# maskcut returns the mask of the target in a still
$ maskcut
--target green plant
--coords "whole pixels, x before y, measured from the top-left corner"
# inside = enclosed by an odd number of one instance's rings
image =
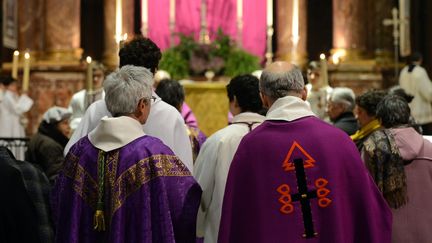
[[[231,51],[226,61],[224,74],[227,76],[233,77],[238,75],[249,74],[258,69],[260,69],[258,57],[255,56],[241,49],[237,48],[236,48],[232,50]]]
[[[170,48],[163,52],[161,60],[159,64],[159,68],[166,71],[171,74],[171,77],[178,80],[187,77],[189,72],[188,67],[188,60],[183,57],[181,52],[180,52],[174,48]]]

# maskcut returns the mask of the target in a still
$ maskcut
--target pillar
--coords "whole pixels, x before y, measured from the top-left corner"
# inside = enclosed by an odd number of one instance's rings
[[[51,61],[70,62],[77,62],[81,59],[82,51],[80,47],[80,0],[64,0],[60,1],[56,0],[46,0],[46,18],[45,41],[46,45],[45,50],[46,58]]]
[[[306,0],[277,0],[276,5],[277,37],[277,51],[276,55],[277,59],[282,60],[289,61],[295,64],[302,66],[306,63],[307,54],[306,47],[307,21],[306,19],[307,9],[307,4]],[[294,6],[298,6],[296,13]],[[297,19],[292,16],[298,16]]]
[[[360,59],[365,55],[367,48],[367,24],[368,20],[366,15],[367,1],[351,0],[333,0],[333,48],[332,53],[345,52],[344,60],[355,60]]]

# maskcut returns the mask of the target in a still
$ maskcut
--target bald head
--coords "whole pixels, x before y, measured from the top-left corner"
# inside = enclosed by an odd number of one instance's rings
[[[292,64],[287,62],[277,61],[267,66],[264,70],[261,76],[260,81],[260,89],[262,93],[268,96],[274,100],[279,98],[284,97],[289,95],[300,96],[304,88],[304,83],[303,76],[300,69],[296,66]]]
[[[282,61],[276,61],[267,66],[264,70],[264,71],[276,73],[282,73],[287,72],[295,68],[296,68],[296,66],[290,63]]]

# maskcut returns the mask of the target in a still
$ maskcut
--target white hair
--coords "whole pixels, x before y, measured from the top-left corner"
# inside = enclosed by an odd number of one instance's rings
[[[304,81],[303,76],[301,71],[298,67],[294,66],[293,68],[287,71],[283,72],[273,72],[264,70],[261,75],[260,80],[260,88],[261,92],[274,99],[276,99],[287,96],[292,93],[297,93],[301,92],[304,88]]]
[[[105,80],[103,86],[106,94],[105,99],[108,111],[115,117],[133,113],[136,109],[139,101],[144,98],[148,103],[151,98],[152,92],[153,75],[147,68],[129,65],[125,65],[118,70],[110,74]]]
[[[345,111],[353,111],[353,110],[355,106],[355,95],[352,89],[345,87],[337,87],[335,88],[334,88],[330,96],[330,101],[337,104],[341,104],[345,107]]]

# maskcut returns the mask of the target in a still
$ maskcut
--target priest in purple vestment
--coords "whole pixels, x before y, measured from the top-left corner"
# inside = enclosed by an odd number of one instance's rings
[[[106,105],[113,118],[104,117],[96,128],[72,147],[67,155],[64,167],[57,180],[52,193],[52,208],[56,234],[56,242],[134,242],[195,242],[196,217],[201,195],[201,189],[187,168],[172,151],[157,138],[146,135],[142,128],[149,114],[152,97],[152,89],[149,82],[153,75],[146,68],[127,65],[107,77],[104,83]]]
[[[391,211],[367,171],[354,144],[346,133],[318,119],[305,101],[307,94],[300,69],[286,62],[275,62],[265,69],[260,79],[260,92],[264,106],[269,107],[266,119],[262,124],[244,137],[239,146],[231,165],[225,190],[218,242],[223,243],[258,242],[325,242],[338,243],[357,242],[380,243],[391,242],[391,230],[392,224]]]

